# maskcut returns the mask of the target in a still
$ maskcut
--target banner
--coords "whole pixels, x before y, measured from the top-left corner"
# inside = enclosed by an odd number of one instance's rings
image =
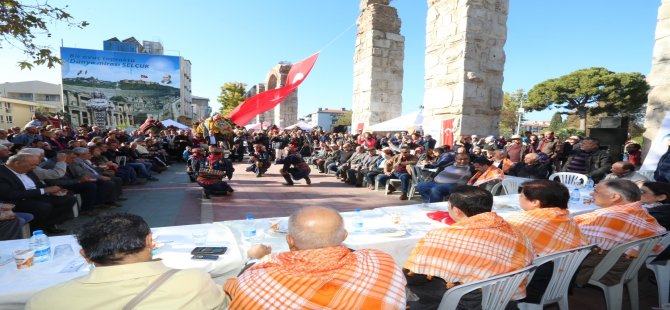
[[[251,97],[246,100],[239,105],[226,117],[239,126],[244,126],[257,115],[272,109],[280,103],[298,87],[304,80],[310,72],[318,57],[319,52],[302,61],[293,65],[292,66],[287,76],[286,83],[283,87],[268,90]]]
[[[70,48],[61,47],[63,97],[64,109],[70,116],[74,127],[85,123],[106,127],[124,124],[129,126],[142,124],[149,113],[156,118],[173,118],[174,107],[181,103],[180,84],[180,57],[172,56]]]
[[[442,121],[442,145],[449,145],[453,147],[454,143],[453,127],[454,123],[454,119],[452,117],[451,119],[447,119]]]

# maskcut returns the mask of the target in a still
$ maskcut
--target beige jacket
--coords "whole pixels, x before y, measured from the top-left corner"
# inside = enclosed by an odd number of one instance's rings
[[[170,269],[160,261],[146,262],[95,268],[87,275],[46,289],[34,295],[26,305],[25,309],[121,309],[162,274]],[[186,269],[176,273],[133,309],[135,310],[150,309],[225,309],[229,301],[221,287],[215,284],[207,272],[197,269]]]

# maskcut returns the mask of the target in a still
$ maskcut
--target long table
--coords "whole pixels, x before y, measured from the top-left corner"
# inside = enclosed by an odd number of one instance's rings
[[[162,259],[167,266],[180,269],[191,268],[198,268],[209,272],[217,283],[222,283],[228,278],[233,277],[242,269],[246,256],[246,250],[255,243],[269,244],[275,253],[289,250],[283,233],[273,232],[270,228],[271,218],[252,220],[257,233],[255,237],[245,239],[242,234],[249,222],[243,220],[229,221],[206,224],[151,228],[156,241],[160,246],[153,257]],[[447,226],[427,217],[427,213],[447,209],[447,202],[384,207],[360,212],[342,212],[349,235],[343,244],[353,249],[362,249],[366,248],[382,250],[390,254],[398,265],[403,265],[414,246],[429,230]],[[73,236],[50,237],[52,249],[61,244],[70,244],[74,251],[74,255],[39,264],[29,269],[17,270],[13,260],[0,267],[0,309],[21,309],[33,294],[45,288],[85,275],[89,269],[84,260],[78,254],[80,248]],[[228,246],[228,252],[216,261],[191,260],[190,252],[195,247],[192,232],[207,230],[206,246]],[[521,211],[518,205],[519,194],[494,197],[494,211],[504,217]],[[5,258],[15,250],[28,247],[28,239],[0,242],[0,257]],[[569,209],[572,215],[588,212],[598,207],[580,203],[571,205]],[[287,217],[278,218],[280,228],[287,228]],[[354,228],[354,223],[362,219],[363,228]],[[68,272],[62,272],[66,267],[70,267]],[[394,223],[398,218],[400,223]]]

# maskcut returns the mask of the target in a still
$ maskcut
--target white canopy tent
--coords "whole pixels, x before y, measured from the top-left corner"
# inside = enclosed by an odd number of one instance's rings
[[[285,128],[285,129],[289,129],[289,130],[297,127],[304,131],[310,131],[314,126],[307,123],[303,121],[299,121],[298,123],[292,125]]]
[[[249,124],[244,126],[247,130],[256,131],[261,129],[261,124],[263,128],[268,128],[271,124],[268,122],[266,121],[261,123]]]
[[[161,123],[166,127],[174,126],[175,127],[182,130],[187,130],[192,128],[188,126],[175,121],[170,119],[165,119],[167,120],[162,120]]]
[[[402,131],[421,128],[423,123],[424,118],[422,110],[419,110],[390,120],[367,127],[364,131],[377,132]]]

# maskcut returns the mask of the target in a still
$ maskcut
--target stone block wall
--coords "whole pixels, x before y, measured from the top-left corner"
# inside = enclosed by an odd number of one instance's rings
[[[655,42],[653,50],[652,63],[652,67],[647,79],[651,89],[648,95],[645,124],[646,131],[644,133],[643,154],[647,154],[652,142],[658,131],[665,116],[666,112],[670,111],[670,81],[667,76],[670,76],[670,0],[663,0],[658,11],[658,17],[655,35]]]
[[[509,0],[428,0],[428,8],[426,32],[425,77],[424,112],[427,117],[425,126],[434,137],[440,136],[439,128],[442,120],[455,118],[454,135],[469,134],[485,135],[498,133],[499,116],[503,96],[502,87],[505,56],[503,48],[508,34],[506,25],[509,5]]]
[[[352,130],[356,130],[357,124],[362,123],[366,127],[400,116],[402,111],[403,64],[404,58],[404,38],[400,33],[401,22],[394,7],[389,6],[390,0],[361,0],[360,5],[361,13],[357,22],[358,30],[354,58],[354,78],[352,108]]]

